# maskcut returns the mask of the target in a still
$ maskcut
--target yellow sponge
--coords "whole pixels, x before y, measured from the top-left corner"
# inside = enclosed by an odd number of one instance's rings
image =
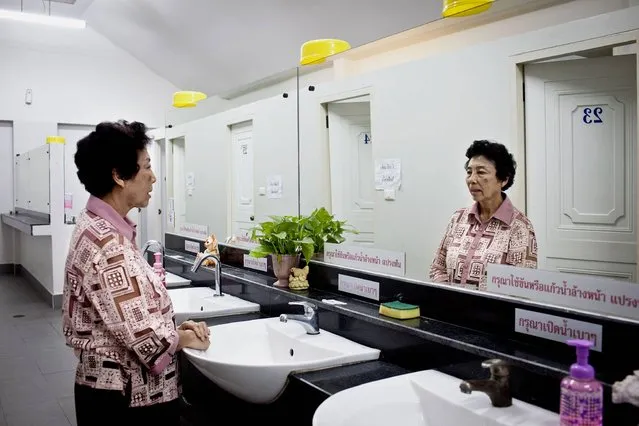
[[[379,309],[379,313],[382,315],[398,319],[411,319],[416,318],[420,316],[420,310],[419,306],[415,305],[408,304],[397,301],[382,303]]]

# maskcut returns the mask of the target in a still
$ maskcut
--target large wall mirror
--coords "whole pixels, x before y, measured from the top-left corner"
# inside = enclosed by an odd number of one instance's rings
[[[240,242],[245,241],[253,226],[270,215],[296,214],[298,210],[297,156],[297,117],[296,68],[271,77],[277,84],[260,91],[251,91],[249,87],[239,87],[222,94],[212,95],[192,108],[172,108],[167,111],[165,127],[154,134],[155,167],[158,178],[155,192],[163,198],[156,210],[150,210],[149,218],[157,223],[150,225],[155,229],[161,229],[161,233],[196,236],[215,234],[219,241],[224,241],[233,236],[238,236]]]
[[[307,40],[337,37],[345,39],[354,47],[365,45],[374,40],[424,23],[423,17],[440,13],[440,4],[406,0],[365,10],[364,12],[387,17],[380,25],[358,28],[348,24],[354,17],[344,13],[337,15],[331,12],[340,6],[333,0],[323,6],[325,10],[311,15],[302,9],[296,25],[306,26],[304,31],[295,31],[296,40],[281,40],[280,45],[289,47],[288,53],[274,50],[266,59],[262,50],[256,59],[267,63],[255,63],[255,69],[275,68],[283,71],[259,76],[255,81],[217,93],[210,93],[193,108],[172,108],[167,109],[164,129],[154,129],[153,163],[158,179],[155,190],[156,199],[147,216],[149,236],[166,234],[193,235],[216,234],[218,241],[251,247],[250,232],[254,226],[274,215],[299,215],[304,208],[299,196],[301,191],[311,189],[298,181],[306,164],[297,160],[301,156],[310,154],[302,150],[299,130],[298,89],[310,90],[308,86],[333,80],[335,71],[330,60],[323,64],[310,67],[296,67],[300,60],[300,48]],[[322,191],[325,183],[321,174],[309,179]],[[256,76],[256,71],[247,69],[246,75]],[[399,7],[403,13],[391,16]],[[341,28],[336,35],[334,28]]]
[[[581,280],[608,280],[637,283],[637,213],[636,37],[573,41],[568,30],[559,44],[552,27],[580,17],[567,17],[563,1],[496,1],[486,12],[468,17],[439,19],[386,37],[391,31],[352,42],[352,49],[328,58],[324,63],[295,67],[223,93],[211,94],[195,108],[167,110],[165,128],[155,130],[154,161],[162,200],[149,210],[150,228],[177,234],[215,234],[220,242],[233,238],[233,244],[251,246],[250,230],[271,215],[304,215],[322,207],[357,230],[328,255],[357,260],[360,268],[421,284],[433,284],[431,266],[456,211],[471,207],[488,188],[478,162],[467,164],[466,152],[475,140],[502,143],[518,165],[505,188],[508,201],[525,217],[501,222],[516,230],[472,240],[471,235],[448,233],[454,249],[499,257],[518,267],[536,265],[537,270],[573,274]],[[570,304],[567,285],[543,286],[523,273],[513,287],[526,287],[529,293],[505,292],[546,304],[568,306],[601,313],[595,302],[614,299],[602,289],[611,281],[591,281],[590,290],[582,289],[579,303]],[[452,267],[452,276],[465,274],[465,283],[433,283],[453,291],[474,291],[493,297],[487,268],[471,264],[464,271]],[[622,291],[638,305],[634,286]],[[529,220],[536,237],[533,243],[525,219]],[[440,1],[428,5],[442,12]],[[584,11],[584,18],[603,11]],[[348,40],[347,34],[328,35]],[[487,253],[501,244],[497,254]]]
[[[324,69],[308,74],[300,87],[301,192],[300,205],[303,213],[322,206],[360,231],[348,236],[343,248],[330,256],[357,259],[371,271],[380,271],[419,283],[433,282],[430,268],[455,212],[470,207],[492,189],[478,161],[466,166],[468,149],[475,140],[503,143],[518,165],[511,185],[505,185],[507,198],[525,217],[519,221],[511,210],[502,223],[515,231],[489,233],[477,239],[459,226],[449,235],[448,249],[488,254],[498,246],[503,263],[523,267],[536,265],[538,270],[571,274],[578,286],[589,281],[590,289],[573,290],[577,303],[568,306],[639,319],[639,315],[598,307],[624,293],[637,308],[636,288],[615,287],[616,283],[637,283],[637,83],[636,38],[613,42],[603,39],[558,50],[551,26],[562,23],[560,2],[529,2],[529,13],[537,13],[537,22],[530,20],[524,32],[516,24],[518,2],[496,1],[488,12],[459,20],[443,19],[334,56],[329,79]],[[560,282],[544,286],[523,274],[514,286],[527,287],[529,294],[510,293],[549,304],[564,305],[572,290]],[[468,271],[447,270],[458,278],[466,273],[467,283],[447,284],[451,289],[486,292],[488,268],[470,262]],[[536,245],[524,223],[526,217],[533,226]],[[542,12],[548,5],[557,7],[553,13]],[[380,262],[392,267],[378,268]]]

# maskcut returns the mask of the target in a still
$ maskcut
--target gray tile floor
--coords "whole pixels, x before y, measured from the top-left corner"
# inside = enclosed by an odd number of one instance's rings
[[[0,426],[66,426],[75,425],[75,418],[73,394],[74,375],[76,360],[70,348],[66,347],[61,333],[61,314],[59,310],[53,310],[22,278],[9,275],[0,275]]]

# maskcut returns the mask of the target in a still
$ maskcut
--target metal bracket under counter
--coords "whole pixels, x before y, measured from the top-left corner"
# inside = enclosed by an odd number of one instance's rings
[[[1,214],[2,223],[8,226],[18,230],[23,233],[33,236],[51,236],[50,223],[50,214],[42,213],[24,209],[16,208],[15,211]]]

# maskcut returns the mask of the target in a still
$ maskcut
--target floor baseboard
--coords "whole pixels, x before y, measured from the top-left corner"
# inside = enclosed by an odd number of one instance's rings
[[[46,302],[50,304],[53,309],[57,309],[61,308],[62,304],[63,294],[56,295],[52,295],[46,287],[34,276],[25,268],[21,265],[16,265],[16,275],[22,276],[30,285],[34,290],[39,293]]]

